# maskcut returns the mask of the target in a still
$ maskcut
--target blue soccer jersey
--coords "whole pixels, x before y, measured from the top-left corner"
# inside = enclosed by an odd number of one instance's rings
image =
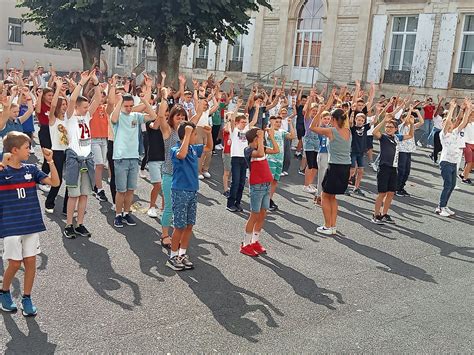
[[[0,171],[0,238],[11,236],[17,236],[30,234],[40,232],[45,230],[37,194],[36,184],[41,182],[47,175],[32,164],[22,164],[21,168],[17,169],[8,166],[2,171]]]

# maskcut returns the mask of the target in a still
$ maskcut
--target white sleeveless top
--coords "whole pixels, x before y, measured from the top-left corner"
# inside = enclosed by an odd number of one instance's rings
[[[52,146],[52,150],[60,151],[64,151],[68,148],[67,147],[62,140],[63,135],[65,135],[67,140],[67,134],[65,126],[65,120],[61,120],[57,118],[56,117],[55,122],[52,126],[50,124],[49,127],[50,133]],[[63,131],[64,133],[61,132]]]

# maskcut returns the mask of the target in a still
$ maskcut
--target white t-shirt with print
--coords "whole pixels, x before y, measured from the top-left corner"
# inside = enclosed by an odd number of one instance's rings
[[[440,131],[440,140],[443,148],[441,152],[440,162],[445,161],[451,163],[457,164],[462,156],[463,139],[458,129],[456,128],[450,133],[444,133],[444,131]]]
[[[65,118],[65,126],[68,134],[68,138],[69,144],[68,148],[73,150],[77,155],[83,157],[87,157],[91,152],[91,138],[90,123],[91,117],[88,111],[87,114],[83,116],[78,116],[75,114],[69,118]]]
[[[249,129],[249,128],[248,124],[243,130],[241,130],[236,127],[234,129],[231,133],[230,136],[231,142],[231,157],[244,157],[244,151],[247,146],[248,146],[248,142],[246,137],[246,133]]]

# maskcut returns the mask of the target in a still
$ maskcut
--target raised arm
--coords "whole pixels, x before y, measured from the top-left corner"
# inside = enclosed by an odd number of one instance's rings
[[[55,114],[55,112],[57,105],[59,99],[62,82],[61,78],[56,78],[55,82],[56,84],[56,88],[51,104],[50,108],[49,121],[49,125],[53,125],[54,124],[56,119]]]
[[[123,101],[123,97],[121,94],[120,97],[116,102],[115,107],[110,117],[111,122],[115,124],[116,123],[118,122],[120,114]]]
[[[374,138],[379,139],[380,139],[382,135],[380,131],[385,126],[386,122],[388,122],[394,117],[390,114],[387,114],[383,120],[374,128],[373,134]]]
[[[271,104],[266,106],[266,111],[270,110],[271,109],[277,105],[279,101],[281,93],[281,90],[279,89],[276,90],[275,98]]]
[[[114,107],[116,92],[116,88],[118,75],[114,74],[111,79],[109,79],[108,93],[106,111],[108,115],[112,114]]]
[[[185,135],[183,139],[180,147],[177,153],[176,157],[181,160],[185,159],[188,153],[189,147],[190,138],[192,133],[194,129],[193,127],[189,125],[185,127]]]
[[[81,73],[81,78],[79,83],[76,87],[71,95],[69,102],[68,107],[66,114],[67,117],[71,117],[74,113],[76,103],[77,99],[81,92],[81,90],[87,82],[89,80],[90,76],[89,72],[85,72]]]
[[[268,154],[276,154],[280,152],[280,148],[274,137],[275,133],[274,128],[272,127],[270,127],[267,132],[268,132],[268,137],[270,140],[272,144],[272,148],[266,148],[266,151],[264,151]],[[263,146],[264,142],[262,137],[262,139],[259,143],[258,149],[260,150],[260,146],[261,147],[265,149]],[[260,141],[260,136],[259,139]]]
[[[463,130],[467,125],[469,123],[470,117],[472,110],[472,104],[471,100],[467,100],[466,98],[466,108],[464,114],[463,119],[459,126],[457,127],[459,131]]]
[[[164,87],[161,90],[161,103],[160,103],[158,112],[157,117],[152,127],[154,130],[157,123],[162,133],[164,139],[168,139],[171,133],[171,128],[165,118],[166,112],[168,108],[167,95],[168,97],[168,89]]]
[[[99,81],[96,75],[96,74],[95,70],[92,74],[91,78],[92,80],[92,84],[94,88],[94,95],[92,99],[91,103],[89,107],[89,111],[90,115],[93,115],[100,105],[101,99],[101,89],[99,83]]]
[[[251,128],[255,126],[257,124],[259,112],[260,106],[261,105],[257,104],[255,105],[255,109],[251,122],[249,123],[249,127]]]
[[[147,115],[145,118],[146,121],[149,121],[156,120],[157,116],[156,112],[153,109],[149,102],[147,95],[143,95],[143,93],[140,98],[142,103],[145,105],[145,112]]]

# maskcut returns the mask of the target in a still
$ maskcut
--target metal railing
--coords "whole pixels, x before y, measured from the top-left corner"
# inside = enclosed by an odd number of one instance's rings
[[[282,65],[277,68],[262,76],[261,74],[257,74],[257,79],[256,79],[249,84],[248,84],[244,87],[247,88],[251,87],[256,83],[264,83],[269,84],[269,80],[271,75],[276,73],[276,72],[280,71],[280,77],[282,77],[284,73],[284,68],[288,67],[288,65]]]

